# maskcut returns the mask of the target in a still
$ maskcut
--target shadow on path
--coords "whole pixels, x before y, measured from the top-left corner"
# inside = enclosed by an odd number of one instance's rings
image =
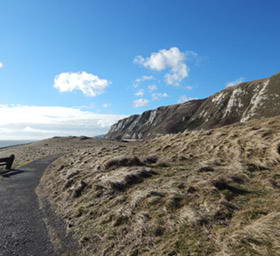
[[[1,169],[0,173],[0,177],[1,176],[5,178],[8,178],[15,175],[20,174],[24,173],[22,172],[28,172],[24,170],[15,169],[11,169],[9,170],[4,170],[2,171]]]
[[[40,159],[18,169],[8,170],[0,173],[0,256],[31,256],[35,255],[46,256],[55,256],[54,250],[49,237],[43,218],[45,217],[39,208],[38,201],[35,190],[45,169],[52,161],[56,160],[59,156],[53,156],[44,159]]]

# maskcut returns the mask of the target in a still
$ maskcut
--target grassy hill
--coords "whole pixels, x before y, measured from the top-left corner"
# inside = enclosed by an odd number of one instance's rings
[[[278,201],[280,192],[280,117],[260,119],[209,130],[186,132],[170,135],[165,135],[141,142],[119,143],[100,140],[90,147],[74,150],[52,164],[41,181],[39,190],[41,195],[47,196],[58,215],[62,217],[67,224],[67,228],[79,243],[81,255],[170,255],[233,255],[280,255],[280,231],[279,227],[280,213],[280,205]]]

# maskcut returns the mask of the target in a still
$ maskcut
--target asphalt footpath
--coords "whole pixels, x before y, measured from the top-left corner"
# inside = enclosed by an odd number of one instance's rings
[[[45,214],[39,209],[38,199],[35,193],[35,190],[46,167],[53,161],[59,157],[57,155],[39,160],[35,161],[23,167],[0,174],[0,256],[56,256],[43,219]]]

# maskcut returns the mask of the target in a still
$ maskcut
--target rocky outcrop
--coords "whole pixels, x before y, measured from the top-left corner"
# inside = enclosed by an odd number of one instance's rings
[[[264,117],[272,117],[280,114],[280,72],[270,78],[242,83],[236,86],[227,88],[205,99],[195,100],[189,101],[185,103],[162,107],[153,110],[147,111],[140,115],[134,115],[124,119],[113,125],[107,134],[106,138],[119,140],[124,139],[141,139],[147,137],[152,137],[159,134],[174,133],[180,132],[185,130],[204,129],[219,127],[238,122],[244,122],[253,119]]]

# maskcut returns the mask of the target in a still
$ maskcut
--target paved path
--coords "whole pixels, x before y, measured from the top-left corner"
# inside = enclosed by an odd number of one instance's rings
[[[51,244],[43,218],[43,214],[39,209],[38,200],[34,190],[38,184],[41,177],[44,171],[49,164],[58,157],[49,157],[44,159],[35,161],[23,167],[18,170],[14,170],[0,176],[0,256],[53,256],[55,255],[52,244]]]

